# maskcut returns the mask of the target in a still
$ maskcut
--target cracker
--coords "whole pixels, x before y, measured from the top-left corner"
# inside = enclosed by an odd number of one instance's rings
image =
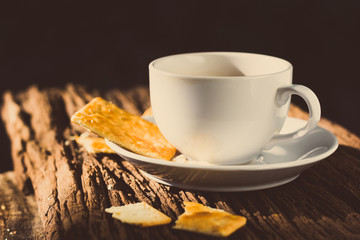
[[[175,224],[174,228],[179,229],[201,233],[213,236],[227,237],[238,229],[246,224],[246,218],[241,216],[233,215],[222,210],[216,209],[211,208],[197,203],[189,202],[185,202],[185,212],[179,216]]]
[[[148,107],[150,108],[146,109],[142,115],[143,116],[148,116],[153,115],[152,107]]]
[[[108,154],[115,154],[115,152],[109,147],[108,146],[103,138],[91,137],[87,137],[82,136],[78,137],[75,137],[75,139],[77,143],[85,148],[87,152],[95,154],[103,153]]]
[[[105,209],[105,212],[112,213],[112,217],[117,219],[124,223],[138,225],[142,227],[147,227],[168,224],[171,222],[171,218],[162,213],[144,202],[139,203],[131,204],[118,207],[113,207]]]
[[[145,120],[140,117],[125,111],[99,97],[92,100],[86,105],[72,116],[71,121],[78,124],[99,135],[135,153],[149,157],[160,159],[169,160],[175,155],[176,149],[165,139],[156,125]]]

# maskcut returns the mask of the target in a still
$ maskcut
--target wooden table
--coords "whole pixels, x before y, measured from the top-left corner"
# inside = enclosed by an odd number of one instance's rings
[[[247,217],[247,225],[230,236],[229,239],[360,239],[360,139],[342,127],[323,118],[319,125],[332,132],[339,138],[340,146],[334,154],[304,172],[294,181],[285,185],[271,189],[247,192],[229,193],[190,191],[161,185],[148,179],[129,163],[114,155],[91,155],[73,141],[72,136],[82,133],[83,129],[70,124],[70,116],[78,109],[95,96],[101,96],[134,114],[141,114],[149,105],[149,95],[147,87],[139,87],[124,91],[115,89],[102,93],[95,91],[89,91],[79,86],[69,85],[62,89],[40,89],[35,86],[17,94],[9,92],[5,94],[1,113],[10,139],[14,171],[0,174],[0,239],[184,239],[210,239],[208,236],[172,229],[172,224],[160,227],[142,228],[122,223],[103,211],[107,207],[143,201],[162,211],[174,220],[183,212],[182,201],[194,201]],[[307,119],[307,114],[293,105],[290,115],[300,118]]]

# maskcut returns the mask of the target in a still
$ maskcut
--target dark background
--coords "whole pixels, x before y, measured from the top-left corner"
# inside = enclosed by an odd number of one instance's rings
[[[33,84],[41,86],[63,86],[68,82],[84,84],[91,88],[107,89],[112,88],[127,88],[140,84],[148,84],[148,63],[155,58],[176,53],[207,51],[239,51],[261,53],[281,57],[291,62],[294,67],[294,82],[308,86],[317,94],[322,106],[322,115],[344,126],[360,136],[359,76],[360,66],[360,0],[320,0],[309,1],[291,0],[217,1],[163,1],[121,1],[114,3],[99,1],[95,3],[40,1],[0,1],[0,94],[6,90],[19,91]],[[2,164],[4,170],[11,168],[6,162],[10,162],[10,152],[8,139],[1,124]],[[303,102],[296,98],[295,102],[303,106]]]

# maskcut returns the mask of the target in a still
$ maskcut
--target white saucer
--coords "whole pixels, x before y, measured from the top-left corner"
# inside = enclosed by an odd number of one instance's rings
[[[187,189],[198,190],[223,192],[256,190],[269,188],[285,184],[297,178],[301,172],[332,154],[338,148],[338,142],[336,137],[328,131],[318,126],[312,131],[302,138],[285,143],[280,144],[269,150],[261,152],[263,157],[258,160],[242,165],[212,165],[207,163],[195,162],[174,162],[151,158],[139,155],[129,151],[106,139],[106,142],[115,152],[141,170],[144,175],[150,179],[166,185]],[[306,121],[294,118],[288,117],[282,130],[281,133],[290,133],[304,126]],[[153,117],[147,117],[146,120],[153,121]]]

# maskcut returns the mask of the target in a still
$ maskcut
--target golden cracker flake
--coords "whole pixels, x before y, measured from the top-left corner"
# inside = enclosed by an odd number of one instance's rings
[[[185,202],[185,212],[179,216],[175,224],[174,228],[179,229],[201,233],[213,236],[227,237],[238,229],[246,224],[246,218],[241,216],[233,215],[222,210],[216,209],[211,208],[198,203],[189,202]]]
[[[150,107],[146,109],[142,115],[143,116],[148,116],[153,115],[152,107]]]
[[[72,116],[71,121],[78,124],[99,135],[121,146],[138,154],[154,158],[169,160],[175,155],[176,149],[165,139],[156,125],[145,120],[140,117],[125,111],[99,97],[95,98]]]
[[[95,154],[103,153],[108,154],[114,154],[115,152],[109,147],[108,146],[103,138],[93,137],[85,137],[81,135],[80,137],[75,137],[75,139],[77,143],[85,148],[87,152]]]
[[[130,204],[118,207],[113,206],[104,210],[108,213],[112,213],[112,217],[117,219],[125,223],[137,225],[144,227],[156,226],[161,225],[168,224],[171,222],[171,218],[162,213],[144,202],[139,202],[141,203]]]

